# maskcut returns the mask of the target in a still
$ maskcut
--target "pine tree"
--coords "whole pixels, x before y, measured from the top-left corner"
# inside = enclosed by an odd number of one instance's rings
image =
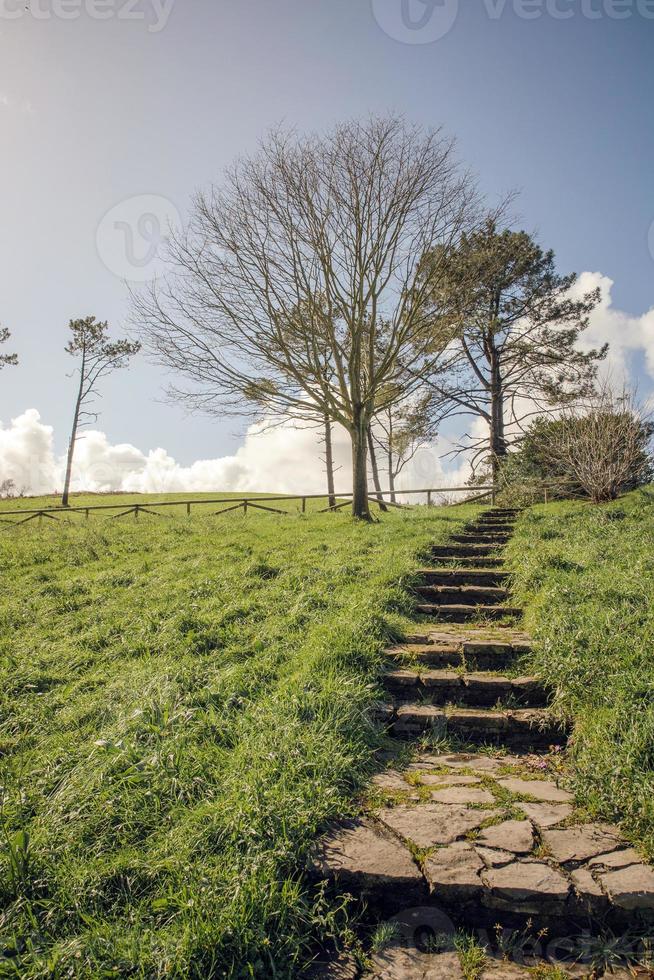
[[[449,363],[427,381],[437,398],[439,420],[461,414],[481,418],[488,424],[489,438],[466,437],[458,450],[473,449],[473,466],[480,461],[491,466],[495,476],[511,445],[520,440],[522,426],[529,418],[588,395],[593,389],[598,363],[606,354],[608,344],[600,350],[581,351],[576,345],[600,296],[598,289],[579,297],[570,294],[577,280],[576,274],[558,275],[553,251],[543,251],[528,233],[497,229],[495,221],[489,220],[480,230],[461,237],[458,247],[446,254],[439,248],[424,257],[422,274],[427,280],[434,264],[447,271],[429,297],[439,337],[445,321],[456,327],[457,338],[451,346]]]
[[[88,407],[98,392],[98,385],[102,377],[115,370],[126,366],[130,358],[140,350],[140,343],[126,340],[110,341],[108,335],[108,322],[98,322],[93,315],[85,318],[70,321],[69,326],[72,336],[65,348],[66,352],[79,359],[79,381],[67,458],[67,462],[62,501],[62,506],[68,506],[69,494],[75,446],[80,428],[97,420],[97,412],[88,411]]]
[[[16,354],[10,354],[0,353],[0,368],[1,368],[7,365],[15,365],[19,362]],[[10,331],[6,328],[0,328],[0,344],[5,343],[11,336]]]

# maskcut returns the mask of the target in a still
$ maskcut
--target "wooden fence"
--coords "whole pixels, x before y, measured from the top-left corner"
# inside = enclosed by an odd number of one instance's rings
[[[62,507],[58,506],[27,509],[0,510],[0,524],[5,524],[3,531],[34,521],[40,524],[46,519],[52,521],[68,520],[74,515],[80,515],[87,520],[92,516],[104,516],[111,521],[131,516],[136,520],[142,515],[167,516],[166,508],[182,508],[189,517],[193,507],[219,506],[217,510],[211,512],[211,517],[239,510],[246,516],[251,509],[278,514],[289,514],[293,512],[271,504],[300,502],[300,511],[306,514],[308,501],[328,499],[325,494],[303,494],[250,497],[246,496],[215,498],[198,498],[142,503],[120,503]],[[441,494],[474,494],[458,502],[469,503],[489,500],[494,503],[495,491],[492,486],[476,487],[445,487],[395,491],[395,496],[421,495],[425,497],[427,506],[432,506],[435,496]],[[391,491],[369,491],[370,503],[403,509],[412,505],[391,500]],[[335,494],[336,504],[319,509],[316,513],[338,511],[352,503],[352,494]]]

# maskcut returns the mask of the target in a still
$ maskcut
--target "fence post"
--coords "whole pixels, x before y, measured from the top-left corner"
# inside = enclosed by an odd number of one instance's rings
[[[547,504],[548,502],[548,489],[546,486],[544,489],[544,503]]]
[[[302,497],[302,513],[305,513],[306,511],[306,497]]]
[[[248,503],[247,499],[243,501],[244,516],[247,516],[248,507]]]
[[[89,508],[86,508],[85,513],[86,519],[88,520],[90,515]]]
[[[428,489],[427,494],[427,506],[428,508],[432,506],[432,491]]]
[[[135,521],[138,520],[139,506],[137,503],[134,508],[134,517]]]
[[[187,516],[190,516],[191,512],[191,503],[189,500],[186,505],[186,510]]]

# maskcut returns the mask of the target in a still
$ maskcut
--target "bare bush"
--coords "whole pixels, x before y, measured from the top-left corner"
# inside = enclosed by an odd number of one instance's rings
[[[543,435],[543,446],[566,476],[577,484],[596,503],[612,500],[622,493],[651,481],[654,475],[651,445],[654,429],[651,414],[643,410],[632,391],[624,389],[617,395],[607,380],[599,386],[597,393],[579,405],[566,409],[557,423],[546,428]]]
[[[14,481],[11,479],[5,479],[0,482],[0,499],[7,499],[12,498],[17,495]]]

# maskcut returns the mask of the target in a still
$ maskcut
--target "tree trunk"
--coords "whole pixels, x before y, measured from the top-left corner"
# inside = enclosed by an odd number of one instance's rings
[[[396,503],[394,463],[393,458],[393,424],[392,411],[388,410],[388,458],[387,460],[390,498],[391,503]]]
[[[383,500],[382,491],[373,440],[371,426],[367,426],[367,444],[370,457],[373,480],[378,497],[381,512],[389,512]]]
[[[367,423],[360,418],[355,423],[351,431],[352,445],[353,493],[352,513],[355,518],[370,521],[371,517],[369,507],[367,481]]]
[[[492,472],[494,485],[498,482],[501,465],[507,454],[504,424],[504,393],[499,360],[496,352],[494,350],[491,362],[491,411],[490,444]]]
[[[328,495],[328,505],[331,509],[336,506],[336,502],[334,480],[333,457],[332,431],[330,418],[325,415],[324,420],[325,455]]]
[[[67,507],[69,504],[69,495],[73,461],[77,430],[81,405],[84,380],[85,357],[83,354],[82,364],[80,372],[80,383],[77,396],[67,456],[67,460],[65,478],[62,497],[62,506]]]
[[[388,455],[388,467],[389,483],[390,499],[391,503],[396,503],[395,482],[395,476],[393,466],[393,458],[392,451],[389,450]]]

